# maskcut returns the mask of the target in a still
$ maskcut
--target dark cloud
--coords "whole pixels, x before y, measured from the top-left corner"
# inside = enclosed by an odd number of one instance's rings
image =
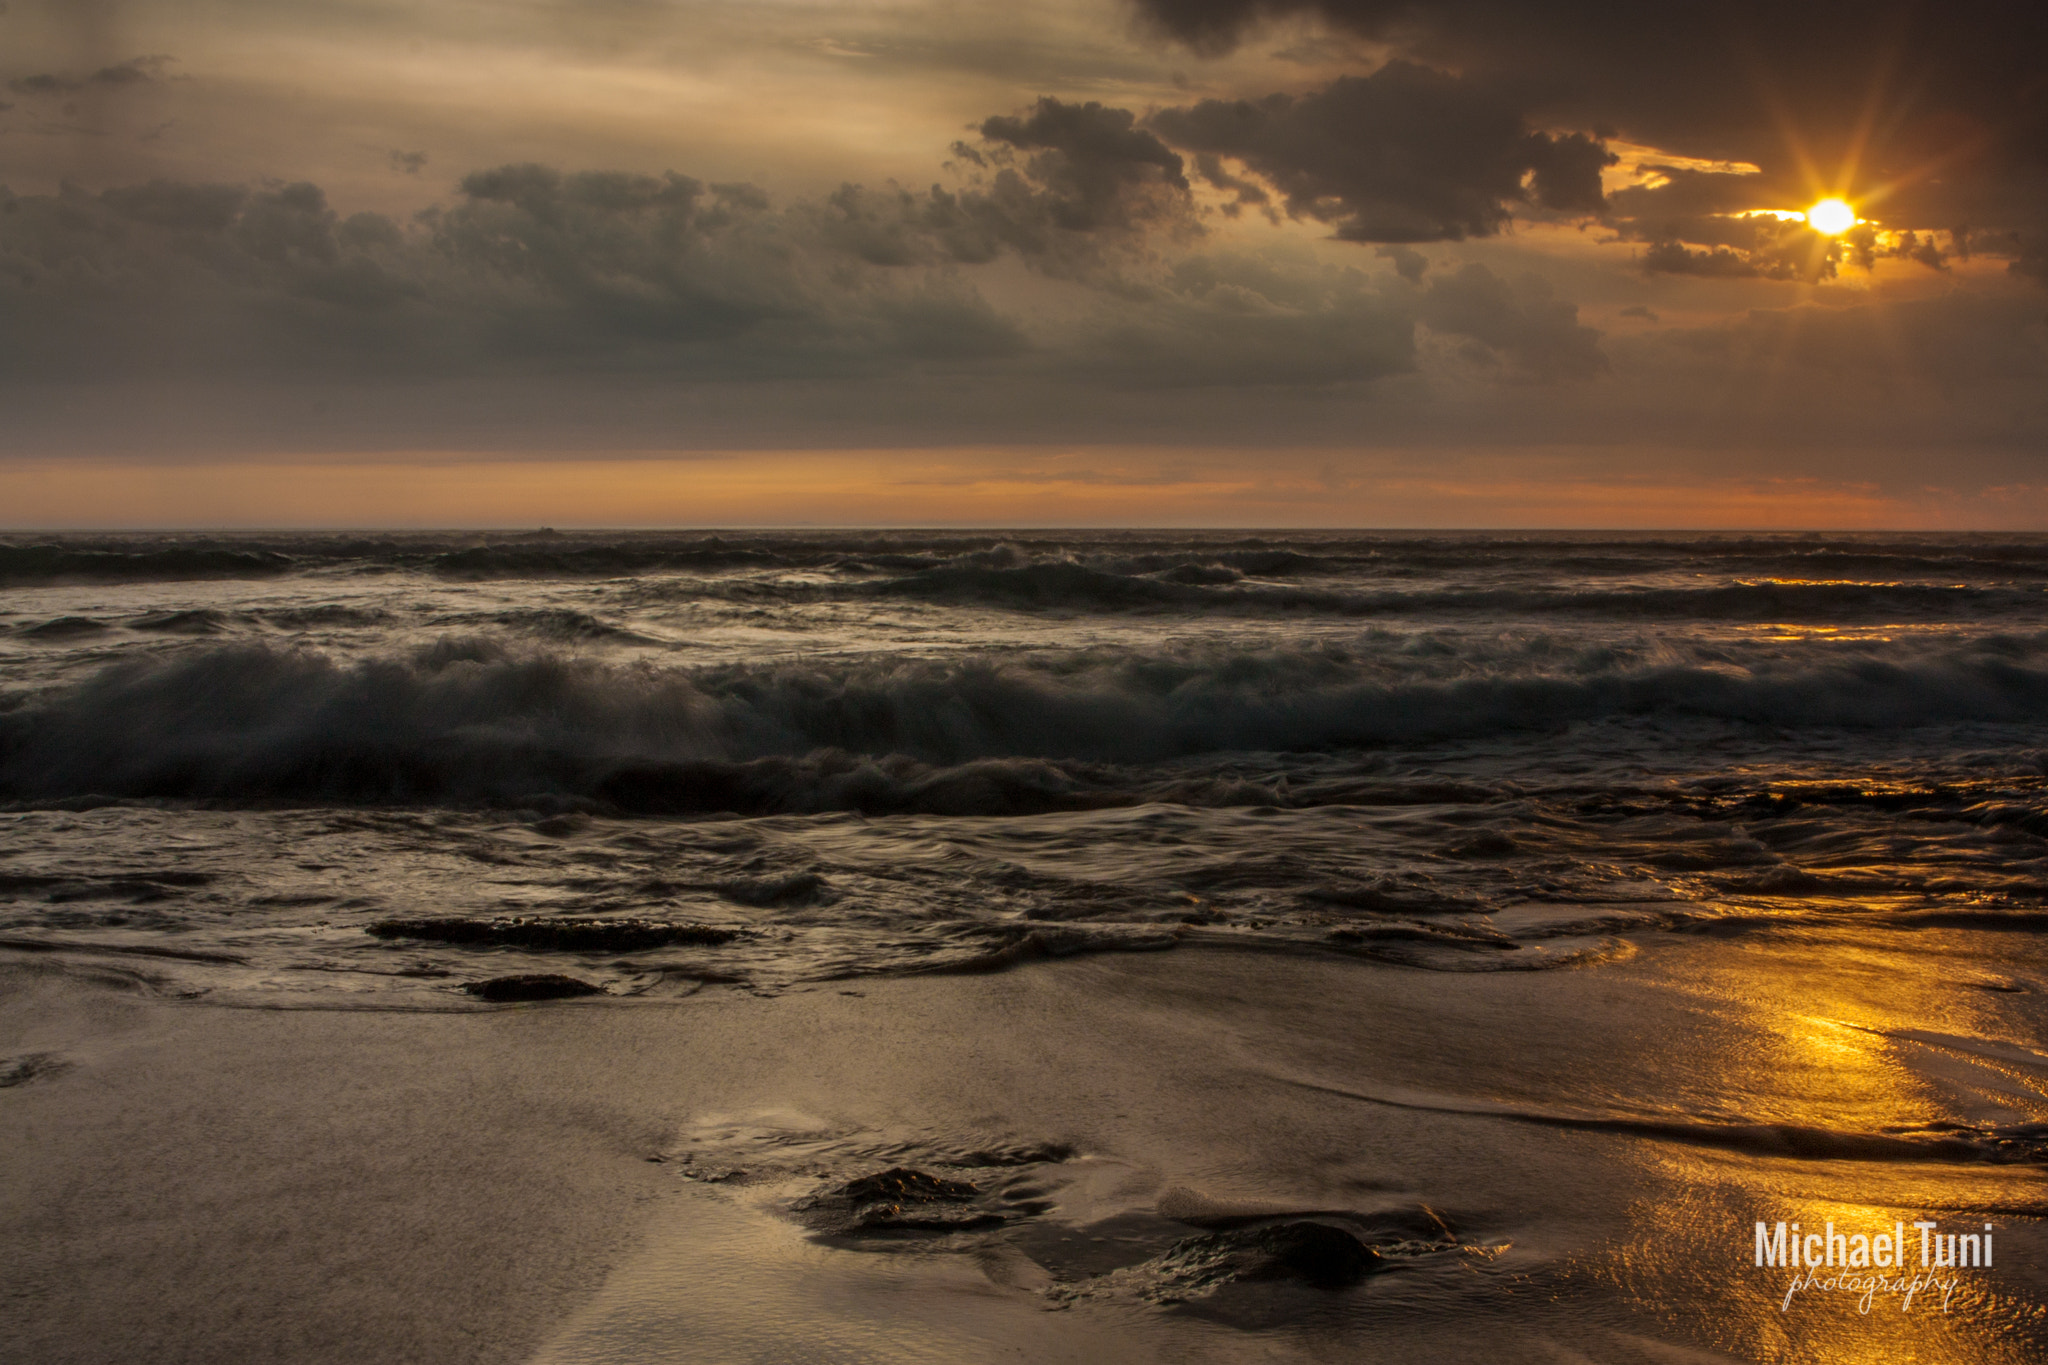
[[[1823,154],[1850,135],[1874,96],[1890,96],[1894,109],[1878,109],[1886,141],[1944,110],[1975,112],[1987,126],[2025,137],[2039,134],[2042,109],[2041,53],[2048,48],[2048,14],[2029,0],[1954,0],[1942,6],[1871,4],[1866,0],[1810,0],[1791,6],[1771,0],[1718,0],[1648,12],[1625,0],[1131,0],[1154,29],[1204,51],[1226,51],[1266,19],[1303,13],[1477,80],[1521,91],[1542,116],[1589,128],[1602,127],[1692,155],[1735,157],[1759,144],[1775,148],[1788,117]]]
[[[84,76],[75,76],[52,73],[40,73],[10,80],[7,85],[15,92],[26,95],[47,95],[72,94],[91,89],[113,89],[150,84],[162,80],[164,69],[175,60],[164,54],[137,57],[105,67]]]
[[[1417,321],[1460,341],[1500,379],[1573,380],[1598,371],[1597,334],[1576,324],[1574,307],[1474,266],[1420,289],[1419,254],[1396,252],[1397,279],[1299,257],[1139,251],[1064,276],[1075,288],[1063,310],[1027,324],[992,307],[967,271],[1008,251],[1047,269],[1045,233],[1112,245],[1143,226],[1114,196],[1168,190],[1186,207],[1177,164],[1136,127],[1080,106],[1087,127],[1131,137],[1059,142],[1060,171],[1004,167],[993,184],[956,191],[853,187],[779,208],[749,185],[513,163],[464,176],[453,199],[405,222],[367,211],[343,217],[314,183],[243,185],[157,181],[90,194],[73,186],[51,196],[0,196],[0,369],[22,382],[233,376],[238,382],[637,377],[675,381],[876,379],[932,370],[1098,390],[1355,387],[1415,368]],[[1100,192],[1065,174],[1076,162],[1151,167],[1157,173],[1105,172]],[[1065,226],[1053,206],[1090,202],[1096,232]],[[1022,120],[995,130],[1028,143],[1039,136]]]
[[[1650,162],[1636,168],[1653,178],[1650,182],[1618,189],[1610,198],[1610,210],[1617,219],[1634,224],[1638,233],[1666,238],[1708,219],[1756,208],[1760,199],[1796,197],[1798,189],[1761,180],[1757,174],[1670,166]]]
[[[1650,246],[1641,256],[1644,269],[1652,273],[1688,275],[1712,278],[1758,278],[1767,272],[1751,258],[1750,253],[1721,246],[1699,250],[1690,249],[1678,241],[1663,241]]]
[[[1391,260],[1398,275],[1411,283],[1419,283],[1429,267],[1429,259],[1421,253],[1403,245],[1387,245],[1379,247],[1375,254],[1379,257]]]
[[[1603,169],[1619,161],[1601,139],[1577,132],[1563,135],[1531,134],[1526,151],[1530,164],[1532,197],[1539,206],[1567,214],[1597,214],[1607,207],[1600,176]]]
[[[2037,239],[2021,247],[2017,256],[2010,262],[2009,268],[2013,273],[2029,278],[2040,284],[2048,285],[2048,239]]]
[[[877,213],[867,240],[850,231],[864,202],[903,207],[852,188],[837,196],[838,206],[805,204],[780,212],[753,186],[610,172],[562,173],[537,165],[515,165],[466,176],[458,203],[427,217],[434,262],[459,266],[466,290],[451,282],[446,296],[479,330],[477,345],[500,360],[547,359],[552,363],[666,369],[689,378],[882,370],[908,360],[985,358],[1022,349],[1021,335],[966,285],[936,270],[943,254],[927,236],[900,230],[897,251],[886,241],[886,229],[918,226],[913,216]]]
[[[1419,301],[1419,318],[1434,332],[1465,339],[1464,356],[1483,364],[1503,366],[1508,378],[1540,382],[1591,379],[1605,372],[1609,364],[1599,348],[1600,332],[1577,322],[1577,305],[1555,298],[1546,282],[1532,276],[1514,286],[1476,262],[1432,281]]]
[[[1226,51],[1268,19],[1305,13],[1413,59],[1457,72],[1543,128],[1611,133],[1679,155],[1753,163],[1766,173],[1736,188],[1771,195],[1727,207],[1798,207],[1825,192],[1867,197],[1872,214],[1894,228],[1950,230],[1966,223],[2003,230],[2048,228],[2048,9],[2032,0],[1958,0],[1940,6],[1821,0],[1789,6],[1772,0],[1718,0],[1650,11],[1617,0],[1131,0],[1149,27],[1201,51]],[[1696,184],[1665,197],[1672,212]]]
[[[2032,457],[2043,418],[2040,396],[2048,368],[2039,301],[2013,290],[2000,296],[1957,287],[1929,298],[1839,306],[1813,304],[1779,309],[1757,309],[1719,324],[1647,334],[1630,363],[1649,384],[1646,359],[1696,395],[1689,403],[1705,407],[1699,395],[1714,394],[1733,408],[1774,408],[1784,415],[1815,421],[1867,419],[1871,413],[1909,414],[1921,426],[2008,443]]]
[[[1933,269],[1944,270],[1948,268],[1948,257],[1940,248],[1933,234],[1921,235],[1909,230],[1902,234],[1892,253],[1900,258],[1916,261]]]
[[[1082,106],[1078,136],[1051,120],[996,126],[1007,138],[1047,140],[1028,167],[1002,167],[991,184],[959,191],[852,187],[779,209],[752,185],[512,164],[466,175],[453,200],[404,223],[370,212],[342,218],[313,183],[250,186],[157,181],[91,194],[73,187],[48,196],[0,195],[0,360],[20,379],[158,374],[292,375],[501,374],[538,366],[550,372],[666,374],[682,380],[884,374],[910,366],[965,366],[1011,361],[1031,351],[1020,324],[994,310],[960,271],[1010,250],[1072,264],[1085,246],[1144,228],[1127,195],[1160,188],[1186,201],[1177,160],[1124,115],[1120,145],[1113,112]],[[1158,174],[1102,169],[1122,160]]]
[[[408,175],[417,175],[424,169],[429,159],[428,154],[422,151],[409,151],[398,149],[391,149],[388,153],[388,161],[393,169]]]
[[[955,142],[951,167],[964,183],[918,189],[848,185],[818,201],[792,206],[790,212],[820,237],[872,266],[982,265],[1011,252],[1046,274],[1075,279],[1113,273],[1124,257],[1143,258],[1153,239],[1188,239],[1201,234],[1182,159],[1122,109],[1043,98],[1023,114],[987,118],[979,142]]]
[[[156,181],[93,195],[71,186],[48,196],[0,196],[0,367],[23,381],[77,381],[143,376],[262,374],[304,371],[359,372],[418,359],[416,320],[398,316],[422,291],[405,259],[383,259],[362,248],[362,222],[346,235],[318,187],[308,184],[254,187]]]
[[[959,260],[986,260],[998,249],[1014,250],[1051,274],[1073,276],[1101,269],[1108,257],[1153,235],[1190,237],[1199,234],[1183,160],[1154,134],[1138,127],[1133,112],[1091,102],[1076,104],[1045,97],[1021,115],[991,117],[981,124],[979,144],[954,144],[971,182],[953,195],[934,188],[924,213]]]
[[[1326,267],[1304,258],[1218,253],[1179,260],[1142,298],[1111,300],[1071,344],[1065,362],[1075,376],[1097,383],[1161,389],[1258,386],[1319,387],[1357,384],[1413,370],[1416,360],[1414,316],[1409,301],[1382,295],[1362,271]]]
[[[92,193],[70,184],[54,195],[0,197],[0,371],[27,381],[228,376],[245,383],[623,377],[690,383],[744,380],[833,382],[943,373],[1102,390],[1356,387],[1415,368],[1418,319],[1462,344],[1500,379],[1552,381],[1598,371],[1597,334],[1577,325],[1573,307],[1473,268],[1422,287],[1426,261],[1402,247],[1392,276],[1267,255],[1193,254],[1204,234],[1184,155],[1169,144],[1222,117],[1211,104],[1169,111],[1148,127],[1129,110],[1043,97],[1024,111],[983,120],[978,140],[958,145],[951,186],[856,185],[778,205],[751,184],[511,163],[464,175],[449,200],[405,219],[337,211],[313,182],[238,184],[157,180]],[[1605,153],[1594,142],[1532,133],[1512,112],[1439,73],[1404,65],[1297,100],[1264,101],[1261,135],[1194,151],[1196,172],[1242,207],[1335,219],[1348,236],[1371,236],[1367,215],[1407,214],[1431,236],[1494,230],[1507,201],[1577,205]],[[980,270],[1005,257],[1064,283],[1027,317],[998,311],[979,290]],[[1399,172],[1401,159],[1429,153],[1449,169]],[[388,151],[394,168],[416,170],[425,154]],[[1376,110],[1388,116],[1361,134],[1346,119]],[[1318,160],[1317,137],[1336,148],[1334,161]]]
[[[982,123],[980,133],[986,143],[1015,147],[1034,154],[1030,163],[1034,179],[1045,189],[1054,221],[1064,228],[1087,231],[1107,225],[1122,226],[1130,220],[1134,204],[1151,198],[1142,191],[1161,186],[1185,193],[1189,187],[1183,172],[1183,161],[1150,132],[1136,128],[1134,113],[1093,102],[1072,105],[1046,96],[1025,116],[994,116]]]
[[[1278,213],[1270,207],[1270,196],[1264,188],[1251,181],[1230,173],[1219,156],[1207,152],[1198,154],[1196,162],[1198,171],[1205,182],[1234,196],[1221,206],[1225,216],[1236,218],[1247,207],[1259,208],[1272,221],[1278,221]]]
[[[1646,268],[1655,271],[1726,277],[1816,278],[1832,273],[1840,253],[1798,223],[1787,224],[1773,217],[1750,212],[1761,205],[1786,205],[1804,202],[1797,188],[1775,186],[1754,174],[1648,164],[1636,169],[1652,177],[1648,183],[1621,188],[1610,196],[1610,221],[1623,239],[1653,244],[1645,255]]]
[[[870,265],[886,267],[928,266],[948,260],[975,265],[993,260],[1002,252],[1005,236],[999,224],[976,212],[974,203],[938,188],[920,193],[889,185],[879,189],[846,183],[813,206],[795,210],[806,215],[819,235],[834,247]]]
[[[1393,243],[1450,240],[1498,233],[1519,206],[1572,214],[1597,213],[1603,206],[1599,171],[1614,158],[1599,141],[1577,134],[1557,138],[1531,129],[1511,103],[1460,78],[1412,63],[1395,60],[1368,77],[1341,77],[1322,90],[1301,96],[1275,94],[1256,101],[1207,100],[1193,106],[1159,111],[1148,121],[1168,142],[1204,155],[1232,157],[1277,189],[1290,215],[1336,224],[1337,236],[1350,240]]]
[[[100,204],[120,218],[184,234],[206,235],[224,233],[236,220],[250,192],[240,185],[194,184],[158,180],[140,186],[112,188],[100,196]]]
[[[323,191],[315,184],[299,183],[252,195],[244,204],[233,234],[236,244],[256,262],[293,267],[328,267],[342,259],[335,231],[337,216],[327,205]]]

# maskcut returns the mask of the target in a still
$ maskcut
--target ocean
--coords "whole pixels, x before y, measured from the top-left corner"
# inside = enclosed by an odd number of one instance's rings
[[[1171,1160],[1070,1133],[1007,1132],[1011,1156],[977,1167],[956,1143],[830,1125],[682,1125],[659,1153],[670,1168],[768,1169],[759,1207],[802,1225],[803,1181],[856,1176],[884,1160],[948,1178],[1031,1166],[1038,1184],[982,1223],[893,1229],[894,1246],[1000,1249],[1037,1269],[1001,1283],[1067,1314],[1113,1300],[1125,1331],[1192,1313],[1229,1331],[1187,1358],[1340,1358],[1367,1337],[1453,1358],[1478,1338],[1578,1344],[1586,1359],[1677,1359],[1627,1341],[1746,1358],[1852,1359],[1870,1342],[1940,1360],[2039,1358],[2048,1306],[2040,1260],[2048,1116],[2048,536],[1156,532],[571,532],[9,536],[0,542],[0,954],[186,1008],[457,1013],[668,1009],[1030,978],[1111,1008],[1133,981],[1200,982],[1216,1034],[1302,1103],[1444,1125],[1364,1185],[1274,1193],[1247,1215],[1161,1198]],[[1752,1258],[1749,1225],[1807,1205],[1907,1212],[1999,1228],[2001,1257],[1949,1309],[1786,1311]],[[1403,1290],[1292,1285],[1273,1227],[1333,1227],[1402,1273]],[[1088,1159],[1154,1171],[1125,1202],[1061,1203],[1063,1169]],[[1435,1220],[1372,1224],[1358,1188]],[[1187,1249],[1250,1227],[1268,1242]],[[598,1334],[558,1358],[608,1359]]]

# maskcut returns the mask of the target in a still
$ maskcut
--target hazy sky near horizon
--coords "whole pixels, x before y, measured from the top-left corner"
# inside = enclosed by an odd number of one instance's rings
[[[941,521],[1628,525],[1940,525],[2048,528],[2048,20],[2038,3],[1702,5],[1666,12],[1595,0],[293,0],[7,0],[0,33],[0,524]],[[1835,195],[1863,221],[1825,236],[1796,215]]]

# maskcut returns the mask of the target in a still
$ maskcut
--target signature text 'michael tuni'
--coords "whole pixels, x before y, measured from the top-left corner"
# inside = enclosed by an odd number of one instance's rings
[[[1796,1266],[1866,1268],[1900,1268],[1912,1264],[1910,1257],[1917,1250],[1920,1268],[1989,1267],[1993,1264],[1992,1224],[1984,1224],[1982,1233],[1940,1233],[1937,1221],[1917,1221],[1910,1226],[1918,1232],[1918,1248],[1906,1234],[1906,1224],[1896,1221],[1890,1230],[1871,1234],[1837,1232],[1833,1222],[1826,1223],[1823,1231],[1802,1233],[1799,1223],[1780,1222],[1773,1229],[1760,1220],[1755,1225],[1755,1265],[1762,1267]]]

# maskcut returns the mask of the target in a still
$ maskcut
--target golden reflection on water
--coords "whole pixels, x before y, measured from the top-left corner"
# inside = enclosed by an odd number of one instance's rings
[[[1829,625],[1812,622],[1780,622],[1751,623],[1737,628],[1737,633],[1749,638],[1783,642],[1807,641],[1850,644],[1891,643],[1906,637],[1952,637],[1958,634],[1957,625],[1947,621],[1911,622],[1893,621],[1843,625]],[[1851,586],[1887,587],[1897,585],[1877,584],[1859,584]]]
[[[1742,586],[1800,587],[1827,586],[1877,588],[1898,588],[1906,585],[1903,580],[1877,580],[1766,576],[1737,578],[1733,581]],[[1947,584],[1953,588],[1967,587],[1967,584]]]
[[[1767,640],[1785,642],[1811,640],[1851,643],[1892,643],[1895,637],[1895,627],[1869,627],[1854,629],[1786,624],[1773,624],[1765,628],[1759,637]]]
[[[2038,1166],[1939,1160],[1823,1160],[1648,1140],[1636,1143],[1650,1193],[1631,1209],[1631,1235],[1607,1270],[1633,1308],[1677,1335],[1743,1359],[1812,1361],[1828,1365],[2000,1365],[2042,1360],[2048,1333],[2048,1180]],[[2041,1055],[2038,995],[1990,993],[1971,984],[2011,935],[1927,932],[1854,943],[1819,935],[1728,945],[1678,963],[1680,981],[1723,1025],[1689,1041],[1699,1048],[1693,1082],[1712,1118],[1865,1135],[1969,1135],[2048,1118],[2048,1056]],[[1900,1270],[1854,1269],[1850,1289],[1825,1266],[1814,1271],[1820,1282],[1786,1299],[1798,1269],[1756,1266],[1755,1224],[1782,1221],[1808,1232],[1878,1235],[1905,1226],[1907,1265]],[[1929,1219],[1943,1232],[1973,1232],[1993,1223],[1996,1252],[1991,1267],[1921,1270],[1916,1222]],[[1953,1282],[1921,1287],[1908,1304],[1899,1280],[1916,1274]]]

